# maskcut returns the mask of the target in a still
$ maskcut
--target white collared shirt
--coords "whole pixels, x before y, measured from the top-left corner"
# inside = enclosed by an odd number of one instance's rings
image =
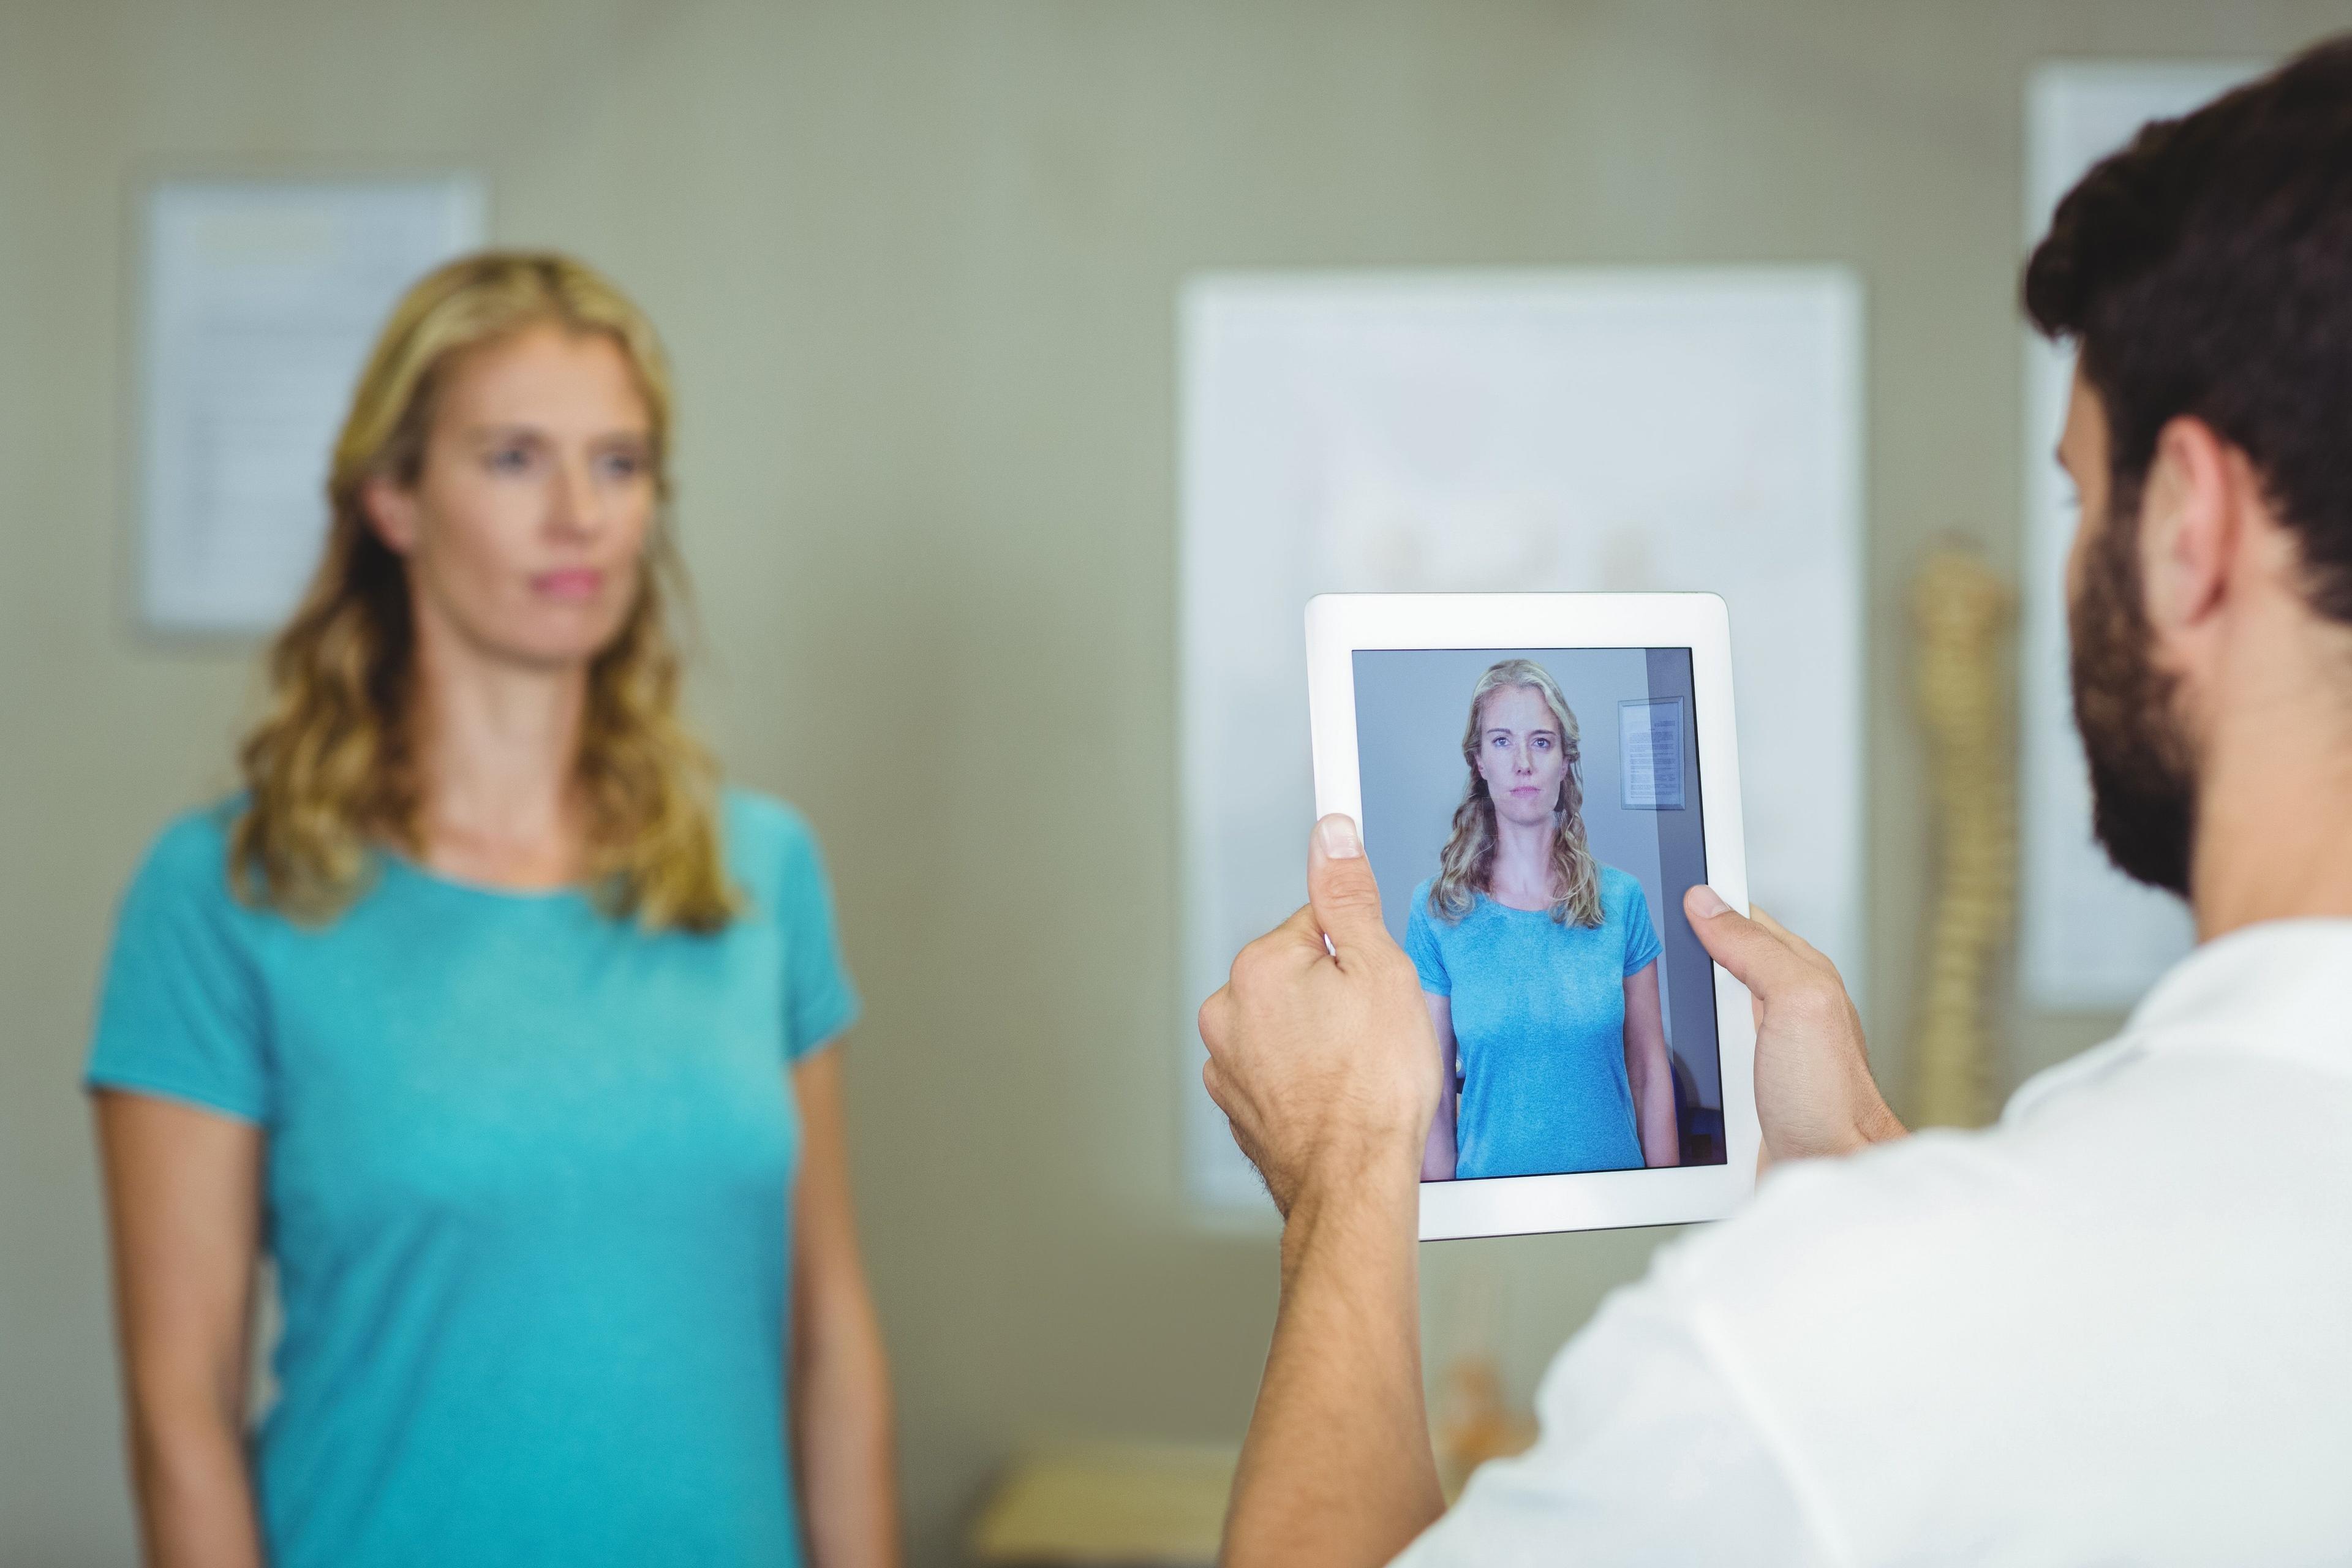
[[[2299,921],[2251,927],[2200,948],[2156,985],[2117,1038],[2026,1083],[1993,1129],[1927,1132],[1843,1160],[1799,1163],[1771,1173],[1742,1214],[1661,1251],[1644,1280],[1618,1290],[1554,1362],[1538,1395],[1544,1436],[1531,1453],[1479,1470],[1459,1505],[1398,1560],[1412,1568],[1563,1564],[2352,1564],[2352,921]]]

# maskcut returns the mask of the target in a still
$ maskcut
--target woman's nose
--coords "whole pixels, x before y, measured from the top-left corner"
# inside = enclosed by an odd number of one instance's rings
[[[588,475],[569,463],[556,464],[549,490],[546,523],[550,532],[565,539],[591,535],[596,531],[596,497]]]

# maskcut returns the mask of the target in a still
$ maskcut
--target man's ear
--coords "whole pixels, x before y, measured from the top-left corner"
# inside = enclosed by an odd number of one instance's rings
[[[415,492],[381,473],[365,479],[359,493],[360,510],[366,524],[393,553],[404,556],[414,549],[417,535],[417,505]]]
[[[2141,520],[2142,568],[2149,625],[2159,635],[2189,631],[2200,626],[2225,599],[2248,504],[2260,500],[2246,490],[2252,470],[2240,453],[2200,419],[2179,416],[2163,426],[2142,493]]]

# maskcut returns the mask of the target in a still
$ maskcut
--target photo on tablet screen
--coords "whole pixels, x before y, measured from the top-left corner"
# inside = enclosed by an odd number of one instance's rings
[[[1452,1088],[1433,1130],[1423,1179],[1462,1180],[1725,1163],[1726,1139],[1712,967],[1681,910],[1684,891],[1706,879],[1691,652],[1686,647],[1357,649],[1352,656],[1363,835],[1391,931],[1413,959],[1444,1054],[1451,1041]]]

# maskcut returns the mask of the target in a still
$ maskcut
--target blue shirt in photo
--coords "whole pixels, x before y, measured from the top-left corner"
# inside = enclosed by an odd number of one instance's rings
[[[1599,868],[1602,923],[1596,928],[1555,922],[1549,911],[1515,910],[1481,892],[1459,922],[1431,912],[1428,879],[1414,888],[1404,942],[1426,992],[1449,997],[1463,1079],[1456,1128],[1458,1180],[1640,1167],[1643,1164],[1624,1054],[1624,980],[1659,958],[1661,946],[1642,887],[1634,876],[1605,865]]]
[[[266,1233],[284,1312],[274,1364],[279,1394],[254,1436],[255,1478],[273,1568],[562,1563],[568,1568],[788,1567],[800,1560],[786,1441],[788,1257],[800,1130],[786,1068],[848,1027],[858,1006],[841,962],[819,849],[803,822],[780,802],[730,790],[722,807],[726,863],[747,910],[718,934],[649,933],[572,890],[524,895],[457,884],[389,855],[369,890],[330,924],[307,927],[231,896],[225,837],[237,803],[178,820],[150,851],[121,909],[87,1079],[91,1088],[166,1097],[260,1128],[266,1137]]]

